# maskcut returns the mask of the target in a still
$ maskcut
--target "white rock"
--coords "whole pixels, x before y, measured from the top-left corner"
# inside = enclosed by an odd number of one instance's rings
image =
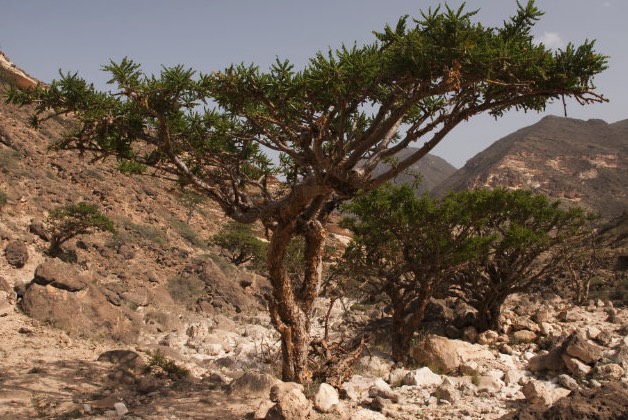
[[[314,398],[313,403],[315,408],[319,411],[323,413],[327,413],[333,410],[335,406],[339,403],[339,396],[338,392],[335,388],[330,385],[326,383],[322,383],[319,388]]]
[[[117,415],[121,417],[128,413],[129,411],[124,403],[120,402],[118,402],[114,404],[114,408],[116,412]]]
[[[441,376],[433,372],[427,367],[424,367],[417,370],[409,372],[405,377],[403,381],[404,385],[417,386],[437,386],[441,384],[443,380]]]

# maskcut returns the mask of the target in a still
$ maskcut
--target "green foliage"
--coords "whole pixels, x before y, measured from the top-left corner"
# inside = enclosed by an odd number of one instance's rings
[[[244,224],[236,222],[229,222],[216,234],[211,239],[212,243],[218,246],[222,249],[222,254],[237,266],[252,260],[263,264],[264,258],[268,248],[268,244],[258,238],[253,228],[250,224]]]
[[[100,212],[97,205],[80,202],[79,203],[56,208],[49,212],[48,221],[50,246],[48,251],[51,256],[56,256],[60,254],[61,250],[61,245],[67,241],[79,235],[93,233],[97,231],[102,231],[115,232],[114,224],[110,219]]]
[[[150,356],[146,370],[146,371],[153,374],[158,377],[166,378],[172,380],[179,380],[184,379],[190,376],[190,372],[189,369],[179,365],[173,360],[164,355],[161,351],[157,350],[158,351],[146,353]]]
[[[288,62],[279,60],[266,72],[253,65],[235,65],[206,75],[180,66],[163,68],[158,75],[146,75],[140,65],[127,58],[102,67],[111,77],[107,91],[95,91],[94,86],[73,73],[63,73],[48,86],[22,91],[12,88],[7,94],[8,103],[34,106],[33,127],[60,115],[71,114],[78,124],[55,144],[60,148],[88,151],[134,163],[132,167],[151,167],[176,178],[218,203],[228,216],[242,223],[260,222],[274,231],[269,249],[280,250],[295,237],[305,238],[307,262],[302,281],[294,282],[288,291],[284,252],[269,252],[268,271],[275,289],[270,307],[280,318],[277,325],[287,325],[284,338],[293,340],[296,353],[309,347],[298,340],[310,338],[300,325],[311,316],[320,280],[315,265],[323,253],[322,226],[338,203],[386,183],[430,152],[458,124],[485,111],[497,117],[509,110],[543,110],[549,101],[573,96],[582,105],[606,100],[594,90],[593,78],[606,68],[607,57],[595,51],[593,41],[555,51],[534,43],[530,30],[541,14],[531,0],[501,27],[488,27],[473,21],[475,13],[447,8],[428,11],[415,20],[403,16],[394,28],[387,26],[371,43],[316,53],[301,71]],[[414,142],[423,146],[376,175],[372,175],[378,163],[391,158]],[[285,362],[284,380],[305,380],[308,369]],[[265,151],[280,153],[280,164],[274,164]],[[283,174],[284,185],[276,185],[277,173]],[[307,360],[298,354],[293,360]]]

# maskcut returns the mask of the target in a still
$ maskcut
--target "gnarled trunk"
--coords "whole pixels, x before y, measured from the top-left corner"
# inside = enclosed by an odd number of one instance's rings
[[[392,340],[391,347],[393,360],[398,363],[403,363],[407,361],[409,357],[410,346],[415,333],[423,319],[431,294],[418,297],[413,303],[411,308],[407,308],[401,303],[392,302],[393,306],[392,327]]]
[[[308,354],[310,343],[310,325],[313,305],[318,293],[322,272],[322,260],[325,237],[325,232],[320,223],[314,220],[303,222],[301,226],[297,226],[296,219],[276,226],[270,242],[268,257],[269,278],[273,291],[269,306],[272,322],[281,335],[282,361],[282,380],[300,383],[308,381],[310,377],[310,373],[308,369]],[[288,245],[291,239],[300,234],[305,238],[304,247],[305,268],[301,284],[295,284],[286,270],[284,262]]]

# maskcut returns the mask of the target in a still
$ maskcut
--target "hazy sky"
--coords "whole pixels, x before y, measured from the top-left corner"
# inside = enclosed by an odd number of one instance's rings
[[[290,60],[299,68],[317,51],[346,44],[369,42],[373,40],[372,31],[381,30],[386,23],[394,24],[401,15],[419,16],[418,11],[440,3],[432,0],[292,0],[49,0],[0,0],[0,48],[13,62],[33,76],[47,82],[58,77],[58,70],[74,71],[104,90],[107,77],[99,68],[111,59],[118,60],[127,56],[142,64],[147,72],[158,72],[161,65],[183,65],[206,72],[222,69],[232,63],[253,62],[265,68],[277,57]],[[579,43],[586,39],[597,39],[597,50],[610,56],[609,69],[595,80],[598,90],[610,98],[610,103],[582,107],[574,102],[568,102],[568,115],[576,119],[600,118],[610,122],[628,119],[628,0],[537,0],[537,4],[546,14],[535,27],[534,36],[553,47],[564,47],[568,41]],[[497,121],[487,116],[476,117],[457,129],[437,147],[435,153],[457,167],[496,140],[519,128],[535,123],[543,115],[512,112]],[[467,0],[468,9],[481,9],[476,19],[486,25],[497,26],[516,11],[516,0]],[[562,104],[555,104],[547,108],[546,114],[563,115]],[[448,4],[457,7],[462,1],[452,0]]]

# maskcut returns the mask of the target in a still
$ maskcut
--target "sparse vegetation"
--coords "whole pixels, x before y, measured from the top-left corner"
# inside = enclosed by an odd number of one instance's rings
[[[157,350],[154,352],[147,352],[149,359],[146,371],[158,377],[165,378],[172,380],[179,380],[184,379],[190,376],[190,370],[178,364],[173,360],[164,355],[161,351]]]
[[[237,266],[251,261],[255,261],[263,265],[265,257],[268,247],[268,243],[259,239],[257,234],[251,225],[230,221],[220,231],[211,238],[211,242],[221,248],[221,255],[228,259],[232,263]]]
[[[188,274],[176,276],[170,279],[167,284],[167,289],[173,299],[177,302],[187,305],[194,303],[204,290],[205,286],[204,282],[194,275]]]
[[[79,235],[93,233],[97,231],[102,231],[115,232],[114,223],[98,210],[98,206],[83,202],[75,204],[64,206],[54,209],[49,213],[48,220],[50,245],[47,253],[52,256],[59,256],[62,252],[61,245],[73,238]]]
[[[176,218],[172,218],[169,222],[171,227],[184,239],[189,243],[195,247],[203,249],[207,249],[207,244],[203,240],[199,238],[196,232],[190,227],[188,223]]]
[[[308,354],[311,342],[310,327],[321,281],[326,230],[322,227],[338,204],[386,183],[426,155],[459,124],[484,112],[499,118],[510,110],[541,111],[550,100],[572,97],[582,104],[606,101],[593,87],[593,78],[606,69],[607,57],[595,51],[592,40],[557,51],[535,42],[530,30],[543,13],[531,2],[519,6],[514,16],[498,27],[489,27],[473,21],[475,13],[461,9],[440,8],[428,11],[415,20],[402,16],[394,27],[387,25],[370,43],[318,53],[299,71],[290,62],[277,60],[266,72],[253,65],[236,65],[204,75],[180,66],[163,68],[159,75],[145,74],[140,65],[127,58],[103,66],[111,75],[111,88],[101,93],[75,73],[61,74],[61,79],[26,91],[11,89],[7,95],[9,103],[35,106],[30,123],[36,127],[53,118],[71,113],[78,125],[55,143],[58,148],[93,151],[118,157],[123,171],[137,173],[149,166],[183,182],[217,203],[229,217],[243,223],[260,222],[272,232],[266,260],[272,290],[269,301],[270,318],[282,337],[284,381],[309,381]],[[295,237],[304,240],[304,270],[298,281],[288,273],[285,259],[287,247]],[[412,143],[422,146],[375,175],[376,164],[397,155]],[[278,165],[264,152],[269,149],[281,152]],[[208,102],[216,105],[199,112]],[[277,174],[285,185],[276,186]]]

